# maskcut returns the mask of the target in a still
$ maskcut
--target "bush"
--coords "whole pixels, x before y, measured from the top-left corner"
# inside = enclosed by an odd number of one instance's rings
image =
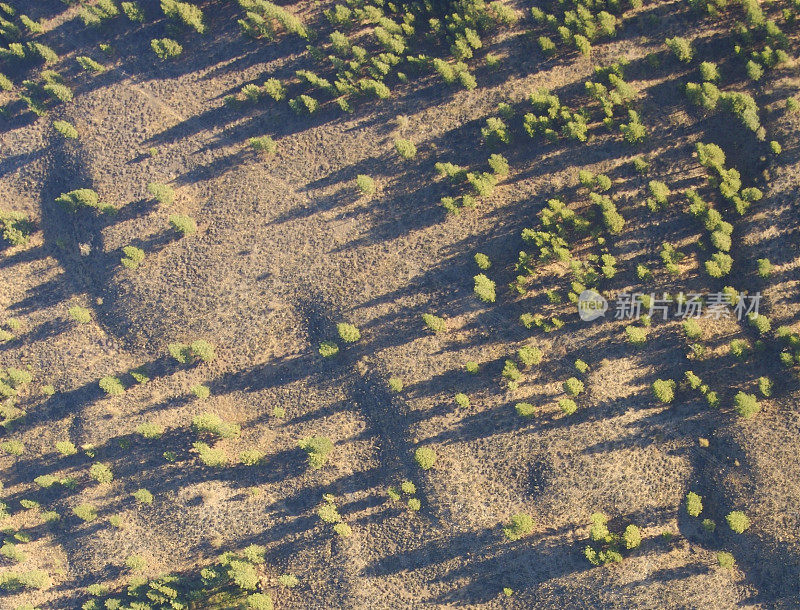
[[[647,337],[647,329],[630,325],[625,328],[626,333],[628,342],[634,345],[642,345],[646,343]]]
[[[520,362],[527,367],[540,364],[542,360],[543,356],[542,350],[535,346],[526,346],[518,349],[517,355]]]
[[[136,432],[144,438],[147,439],[156,439],[161,437],[166,429],[163,426],[155,423],[146,422],[136,427]]]
[[[24,444],[20,441],[12,439],[0,442],[0,451],[7,454],[15,456],[21,456],[24,452]]]
[[[190,344],[178,343],[169,344],[168,349],[171,356],[178,362],[182,364],[193,364],[199,361],[210,362],[214,360],[216,356],[214,345],[204,339],[197,339]]]
[[[189,388],[189,391],[197,398],[201,400],[205,400],[211,395],[211,391],[209,387],[205,385],[201,384],[197,384]]]
[[[133,270],[137,268],[145,258],[145,253],[142,249],[132,246],[124,246],[123,251],[124,257],[121,258],[122,265],[129,269]]]
[[[764,73],[763,67],[758,63],[754,61],[749,60],[746,65],[746,72],[749,78],[755,81],[757,81],[761,79]]]
[[[478,373],[480,369],[478,363],[474,361],[467,361],[465,364],[465,369],[468,373],[473,374],[473,375]]]
[[[413,159],[416,156],[417,152],[416,146],[410,141],[411,140],[399,138],[394,141],[394,145],[397,152],[401,157],[407,160]]]
[[[718,564],[721,568],[728,569],[733,569],[735,566],[735,558],[731,553],[723,551],[719,551],[716,556]]]
[[[67,456],[75,455],[78,451],[74,444],[69,441],[59,441],[54,444],[57,452],[66,457]]]
[[[739,391],[734,398],[734,408],[738,415],[746,419],[750,419],[761,410],[761,408],[755,395],[753,394],[748,394]]]
[[[666,45],[678,59],[680,61],[685,63],[691,61],[693,54],[693,50],[690,42],[684,38],[678,36],[664,40]]]
[[[491,262],[488,256],[484,254],[480,253],[475,253],[474,259],[478,267],[482,270],[488,270],[491,266]]]
[[[330,455],[334,448],[333,442],[329,438],[317,435],[305,438],[298,441],[298,446],[307,453],[308,463],[311,469],[319,469],[328,462]]]
[[[700,69],[701,79],[706,82],[715,82],[719,80],[720,76],[718,68],[716,63],[705,61],[700,64]]]
[[[147,189],[151,196],[157,201],[162,204],[169,205],[173,203],[175,194],[173,189],[167,185],[160,183],[153,182],[148,184]]]
[[[529,403],[525,402],[520,402],[515,404],[515,409],[518,415],[522,417],[532,417],[537,415],[538,409],[533,405]]]
[[[70,123],[66,121],[62,120],[54,120],[53,125],[54,129],[66,139],[76,139],[78,136],[78,132],[76,128]]]
[[[489,303],[495,302],[496,297],[495,286],[495,282],[490,279],[484,274],[479,274],[474,277],[474,293],[483,301]]]
[[[174,0],[161,0],[161,7],[165,15],[169,18],[177,20],[201,34],[205,32],[205,26],[203,22],[203,14],[201,9],[187,2],[181,2]]]
[[[686,497],[686,501],[685,503],[686,509],[689,515],[693,517],[698,517],[702,511],[703,507],[702,500],[701,496],[693,492],[689,492]]]
[[[151,47],[154,53],[162,60],[174,59],[182,54],[183,48],[177,41],[167,38],[155,39],[151,40]]]
[[[462,408],[467,408],[470,406],[470,402],[469,398],[466,394],[462,393],[458,393],[453,397],[457,405]]]
[[[304,94],[289,100],[289,105],[292,110],[298,114],[312,114],[318,110],[319,106],[319,102],[313,97]]]
[[[129,1],[127,2],[122,2],[121,7],[123,12],[130,21],[134,22],[143,23],[146,17],[136,1]]]
[[[584,391],[584,386],[583,382],[578,379],[574,377],[570,377],[572,378],[567,379],[563,384],[564,391],[570,396],[576,396],[580,394]]]
[[[33,224],[28,219],[24,213],[12,211],[5,212],[0,210],[0,237],[9,243],[13,246],[18,246],[25,245],[28,241],[33,228]]]
[[[503,531],[506,538],[513,541],[528,535],[533,532],[535,524],[533,519],[530,515],[523,513],[518,513],[511,516],[510,523],[503,527]]]
[[[414,456],[414,460],[421,469],[428,470],[433,467],[437,459],[437,455],[433,449],[426,447],[421,447],[416,449]]]
[[[570,415],[574,414],[577,410],[577,405],[575,401],[569,398],[563,398],[558,401],[559,408],[566,415]]]
[[[435,333],[440,333],[446,331],[446,323],[444,319],[429,313],[421,314],[426,327]]]
[[[116,396],[124,394],[125,388],[119,379],[113,376],[107,376],[100,379],[98,383],[99,387],[108,396]]]
[[[773,384],[769,377],[761,376],[758,381],[759,383],[759,390],[763,397],[768,397],[772,396],[773,390]]]
[[[93,189],[78,189],[60,195],[55,201],[61,204],[70,212],[75,212],[81,208],[88,207],[98,209],[103,209],[100,203],[99,196]]]
[[[758,269],[757,272],[759,276],[766,279],[773,273],[774,267],[770,261],[767,258],[757,259],[757,265]]]
[[[173,229],[180,233],[182,237],[190,236],[197,231],[197,226],[195,220],[190,216],[179,214],[176,214],[169,216],[169,222]]]
[[[227,455],[220,449],[213,448],[203,442],[194,442],[193,447],[194,451],[196,451],[201,462],[208,467],[217,468],[221,468],[227,466],[229,461]]]
[[[249,466],[255,466],[261,463],[266,455],[262,451],[255,449],[251,449],[240,452],[239,457],[240,462],[244,465]]]
[[[638,527],[632,524],[629,524],[624,531],[622,537],[626,549],[630,550],[640,547],[642,539],[641,533]]]
[[[239,436],[241,430],[239,425],[226,422],[215,414],[209,413],[204,413],[193,417],[192,427],[197,434],[207,433],[222,438],[233,438]]]
[[[136,502],[140,504],[148,505],[152,504],[154,498],[151,492],[145,488],[141,488],[132,494]]]
[[[335,356],[339,353],[339,349],[338,345],[334,342],[330,341],[324,341],[320,343],[318,351],[320,355],[326,358],[330,358]]]
[[[96,519],[98,515],[96,507],[89,503],[83,503],[73,508],[73,514],[85,522],[89,522]]]
[[[348,323],[337,323],[337,331],[340,338],[346,343],[354,343],[360,340],[361,336],[359,329],[353,325]]]
[[[101,484],[108,484],[114,479],[113,474],[108,465],[101,463],[95,463],[90,467],[89,474],[90,478]]]
[[[657,379],[652,385],[653,394],[662,403],[667,404],[673,401],[676,384],[675,380],[665,380]]]
[[[246,598],[245,607],[249,610],[273,610],[274,607],[272,599],[270,595],[266,593],[253,593]]]
[[[248,139],[248,144],[253,150],[264,153],[268,155],[271,155],[275,153],[277,149],[277,145],[273,139],[270,136],[266,135],[259,137],[253,137]]]
[[[77,56],[76,60],[78,63],[85,71],[90,72],[97,74],[104,72],[107,69],[101,64],[87,56]]]
[[[725,518],[730,529],[736,533],[741,534],[749,528],[751,524],[749,519],[742,511],[731,511]]]
[[[356,178],[356,184],[361,193],[367,195],[372,195],[376,189],[374,180],[370,176],[359,174]]]
[[[403,390],[404,386],[402,379],[395,377],[391,377],[388,381],[388,385],[390,389],[394,392],[398,393]]]

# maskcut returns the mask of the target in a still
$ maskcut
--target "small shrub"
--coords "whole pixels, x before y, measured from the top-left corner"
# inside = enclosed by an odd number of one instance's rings
[[[495,282],[490,279],[484,274],[479,274],[474,277],[474,293],[483,301],[489,303],[495,302],[496,297],[495,286]]]
[[[143,23],[146,17],[136,1],[121,2],[121,7],[123,12],[130,21],[139,23]]]
[[[370,176],[359,174],[356,178],[356,183],[357,187],[362,194],[367,195],[371,195],[375,193],[376,188],[374,180]]]
[[[107,376],[100,379],[98,384],[101,390],[108,396],[116,396],[124,394],[125,390],[124,386],[118,378],[113,376]]]
[[[701,77],[703,81],[711,82],[715,82],[719,80],[720,76],[718,68],[716,63],[705,61],[700,64],[700,69]]]
[[[319,469],[327,463],[334,448],[333,442],[327,437],[317,435],[305,438],[298,441],[298,446],[307,453],[308,463],[311,469]]]
[[[676,386],[676,382],[673,380],[665,380],[657,379],[652,386],[653,393],[658,400],[662,403],[667,404],[672,402],[674,398],[674,394]]]
[[[92,319],[90,310],[86,308],[79,306],[74,306],[69,308],[68,312],[71,318],[77,322],[81,324],[89,323]]]
[[[394,141],[394,145],[397,152],[402,158],[408,160],[412,159],[416,156],[417,152],[416,146],[408,139],[399,138]]]
[[[578,379],[574,377],[570,377],[572,378],[567,379],[563,384],[564,391],[570,396],[576,396],[580,394],[584,391],[584,386],[583,382]]]
[[[638,527],[630,523],[623,532],[623,541],[625,545],[625,548],[629,550],[637,548],[641,545],[642,538],[641,533]]]
[[[733,569],[735,566],[735,558],[731,553],[723,551],[718,551],[716,557],[719,567],[726,569]]]
[[[164,61],[169,59],[173,59],[181,55],[183,51],[183,48],[177,41],[167,38],[155,39],[151,40],[151,47],[153,51],[160,59]]]
[[[429,313],[421,314],[426,327],[435,333],[440,333],[446,331],[446,323],[444,319]]]
[[[686,497],[686,509],[689,515],[693,517],[698,517],[702,511],[703,507],[702,500],[701,496],[693,492],[689,492]]]
[[[736,410],[737,414],[746,419],[750,419],[761,410],[761,408],[755,395],[746,393],[739,391],[734,398],[734,409]]]
[[[414,456],[415,461],[421,469],[428,470],[433,467],[437,459],[437,455],[433,449],[426,447],[421,447],[416,449]]]
[[[132,494],[135,501],[140,504],[147,505],[152,504],[154,498],[151,492],[144,488],[140,488]]]
[[[665,44],[672,52],[676,56],[678,60],[685,63],[690,62],[693,56],[693,50],[690,42],[686,38],[676,37],[666,39]]]
[[[155,423],[147,422],[140,425],[136,428],[136,432],[144,438],[150,440],[160,438],[164,434],[165,430],[164,426]]]
[[[517,513],[512,516],[509,523],[503,527],[503,531],[506,538],[513,541],[528,535],[533,532],[535,524],[533,519],[530,515],[523,513]]]
[[[757,264],[758,268],[757,272],[759,276],[766,279],[773,273],[774,267],[770,261],[767,258],[757,259]]]
[[[462,393],[458,393],[453,397],[457,405],[462,408],[468,408],[470,405],[470,399],[466,394]]]
[[[169,217],[169,222],[173,229],[180,233],[182,237],[190,236],[197,231],[197,226],[195,220],[189,216],[181,214],[174,214]]]
[[[473,374],[473,375],[478,373],[479,371],[479,365],[477,362],[473,361],[467,361],[465,364],[465,369],[468,373]]]
[[[320,343],[318,350],[320,355],[326,358],[331,358],[335,356],[339,353],[339,349],[338,345],[334,342],[330,341],[324,341]]]
[[[132,246],[124,246],[123,251],[124,257],[121,258],[122,265],[128,269],[135,270],[145,258],[145,253],[142,249]]]
[[[563,398],[558,401],[559,407],[564,414],[568,416],[574,414],[577,410],[577,405],[575,401],[569,398]]]
[[[360,340],[361,334],[358,328],[351,324],[347,323],[337,323],[337,331],[340,338],[342,340],[346,343],[354,343]]]
[[[749,519],[746,514],[740,511],[731,511],[725,518],[730,529],[736,533],[741,534],[749,528],[751,524]]]
[[[542,350],[535,346],[526,346],[518,349],[517,355],[520,362],[527,367],[540,364],[542,360],[543,356]]]
[[[53,125],[54,129],[66,139],[76,139],[78,136],[78,132],[76,128],[70,123],[66,121],[62,120],[54,120]]]
[[[68,441],[59,441],[55,443],[55,447],[58,453],[65,457],[77,454],[78,450],[72,442]]]
[[[277,149],[277,144],[270,136],[266,135],[264,136],[248,138],[248,144],[253,150],[270,155],[274,154]]]
[[[89,474],[90,478],[101,484],[110,484],[114,477],[111,470],[106,464],[100,463],[95,463],[90,467]]]
[[[201,434],[205,433],[222,438],[233,438],[239,436],[241,430],[239,425],[226,422],[221,418],[215,414],[209,413],[204,413],[193,417],[192,426],[196,433]]]
[[[7,454],[15,456],[21,456],[24,452],[24,445],[21,441],[12,439],[0,442],[0,451]]]
[[[768,397],[772,396],[773,390],[773,384],[769,377],[761,376],[758,381],[759,383],[759,390],[763,397]]]
[[[249,610],[273,610],[274,607],[272,599],[270,595],[266,593],[252,593],[246,598],[245,607]]]
[[[97,74],[104,72],[107,69],[101,64],[87,56],[77,56],[76,60],[83,69],[83,70]]]
[[[247,466],[255,466],[259,464],[264,460],[265,456],[264,452],[255,449],[240,451],[239,459],[241,463]]]
[[[200,461],[205,465],[212,468],[221,468],[227,466],[229,462],[228,458],[223,450],[210,447],[207,443],[201,442],[194,442],[193,447],[194,451],[197,452]],[[165,452],[165,458],[168,456]]]
[[[478,267],[482,270],[488,270],[491,266],[491,262],[488,256],[484,254],[480,253],[475,253],[474,259]]]
[[[537,415],[538,409],[532,404],[525,402],[520,402],[515,404],[515,410],[519,416],[528,418]]]
[[[98,516],[96,507],[91,504],[87,503],[83,503],[73,508],[73,514],[83,521],[88,522],[95,520]]]
[[[169,205],[173,203],[175,195],[174,190],[169,186],[162,183],[153,182],[148,184],[147,189],[150,195],[158,202],[167,205]]]

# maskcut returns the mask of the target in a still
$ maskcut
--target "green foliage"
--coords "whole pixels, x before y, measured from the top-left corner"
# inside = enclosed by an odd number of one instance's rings
[[[280,101],[286,98],[286,90],[279,80],[273,77],[264,82],[264,92],[275,101]]]
[[[676,382],[673,380],[665,380],[657,379],[652,385],[653,395],[661,402],[665,404],[671,403],[674,398],[674,394],[676,387]]]
[[[685,503],[686,509],[689,515],[693,517],[698,517],[702,511],[703,507],[702,500],[701,496],[693,492],[689,492],[686,497],[686,501]]]
[[[647,329],[630,325],[625,328],[626,333],[628,342],[632,344],[637,346],[642,345],[647,342]]]
[[[162,204],[169,205],[173,203],[175,195],[174,190],[169,186],[165,184],[154,182],[148,184],[147,189],[150,195],[158,202]]]
[[[15,591],[21,589],[34,589],[39,590],[47,588],[50,584],[51,580],[47,572],[37,569],[22,571],[24,572],[8,571],[0,574],[0,589],[8,591]]]
[[[117,377],[111,376],[105,376],[99,380],[98,384],[101,390],[108,396],[118,396],[124,394],[125,388],[121,381]]]
[[[416,449],[414,455],[414,459],[418,466],[423,470],[428,470],[433,467],[437,459],[437,455],[433,449],[426,447],[421,447]]]
[[[480,253],[475,253],[474,258],[475,262],[481,270],[488,270],[491,266],[491,262],[488,256],[484,254]]]
[[[330,358],[336,356],[339,352],[339,347],[335,342],[331,341],[324,341],[320,343],[318,350],[320,355],[326,358]]]
[[[641,533],[638,527],[632,524],[629,524],[624,531],[622,536],[625,548],[629,550],[637,548],[641,545],[642,538],[641,537]]]
[[[68,312],[70,317],[74,320],[80,324],[90,323],[92,319],[90,310],[86,308],[79,306],[74,306],[69,308]]]
[[[167,38],[163,38],[161,39],[155,39],[151,40],[151,48],[156,55],[163,61],[176,58],[182,54],[183,48],[177,41]]]
[[[122,2],[121,7],[123,12],[130,21],[139,23],[143,23],[146,18],[137,1],[129,1],[127,2]]]
[[[201,400],[205,400],[211,395],[211,391],[209,387],[205,385],[201,384],[197,384],[189,388],[189,391],[197,398]]]
[[[437,334],[446,331],[446,323],[444,319],[429,313],[426,313],[422,315],[423,321],[427,328]]]
[[[527,367],[540,364],[543,357],[543,352],[539,347],[533,346],[524,346],[518,350],[517,355],[520,362]]]
[[[54,200],[65,207],[68,211],[73,213],[83,208],[92,208],[106,211],[104,207],[100,202],[99,196],[93,189],[78,189],[62,194]]]
[[[668,48],[675,56],[678,60],[685,63],[690,62],[693,56],[693,50],[690,41],[684,38],[675,36],[675,37],[666,39],[665,43]]]
[[[524,513],[517,513],[512,516],[509,523],[503,527],[503,532],[507,539],[514,541],[528,535],[533,532],[535,525],[533,518],[529,515]]]
[[[474,293],[483,301],[489,303],[495,302],[496,297],[495,286],[495,282],[490,279],[484,274],[479,274],[474,277]]]
[[[108,484],[112,481],[114,477],[112,472],[108,465],[101,463],[95,463],[90,467],[89,474],[90,478],[101,484]]]
[[[126,246],[122,248],[124,256],[121,260],[122,265],[132,270],[137,268],[145,258],[145,253],[142,249],[132,246]]]
[[[570,415],[574,414],[577,410],[577,403],[573,400],[569,398],[563,398],[558,400],[558,405],[562,412],[566,415]]]
[[[241,429],[239,425],[226,422],[216,414],[206,412],[198,415],[193,418],[192,426],[196,433],[201,434],[208,434],[222,438],[233,438],[239,436]]]
[[[724,569],[733,569],[736,564],[734,556],[730,553],[725,551],[718,551],[716,557],[719,566]]]
[[[740,391],[734,396],[734,408],[738,415],[746,419],[750,419],[760,411],[761,407],[758,402],[757,397],[753,394],[747,394]]]
[[[537,415],[538,409],[533,405],[529,403],[525,402],[520,402],[515,404],[515,410],[519,416],[528,418]]]
[[[169,222],[173,229],[179,233],[184,237],[192,235],[197,231],[197,226],[195,220],[190,216],[179,214],[169,215]]]
[[[24,452],[24,445],[21,441],[14,439],[11,439],[0,442],[0,451],[3,453],[14,456],[21,456]]]
[[[327,463],[334,448],[333,442],[328,437],[314,435],[310,437],[305,438],[298,441],[298,446],[307,453],[308,463],[311,469],[318,469],[322,467]]]
[[[266,455],[262,451],[255,449],[241,451],[239,455],[239,459],[241,463],[247,466],[255,466],[261,463]]]
[[[68,456],[75,455],[78,451],[74,444],[69,441],[59,441],[55,443],[56,450],[63,456]]]
[[[161,437],[166,429],[162,425],[150,422],[145,422],[137,427],[136,432],[146,439],[156,439]]]
[[[298,114],[312,114],[318,110],[319,106],[319,102],[314,98],[308,95],[303,94],[295,98],[289,100],[289,105],[292,110]]]
[[[4,211],[0,210],[0,237],[13,246],[21,246],[26,245],[33,230],[33,225],[24,213],[13,211]]]
[[[760,394],[761,393],[763,397],[768,397],[772,396],[773,390],[773,384],[769,377],[761,376],[758,381]]]
[[[98,516],[97,510],[95,506],[89,503],[83,503],[73,508],[73,514],[83,521],[88,522],[95,520]]]
[[[271,596],[267,593],[253,593],[246,598],[245,607],[249,610],[273,610],[274,606]]]
[[[578,379],[574,377],[569,377],[563,384],[564,391],[570,396],[576,396],[580,394],[584,391],[584,386],[583,382]]]
[[[228,457],[222,449],[213,448],[206,443],[200,441],[193,443],[193,449],[197,453],[200,460],[203,464],[212,468],[221,468],[227,466],[229,462]]]
[[[403,159],[409,160],[414,158],[417,153],[416,147],[409,139],[398,138],[394,140],[394,145],[397,152]]]
[[[53,125],[54,129],[66,139],[76,139],[78,136],[78,132],[76,128],[70,123],[66,121],[62,120],[54,120]]]
[[[275,153],[277,149],[277,145],[273,139],[270,136],[266,135],[264,136],[248,138],[248,145],[255,151],[264,153],[268,155],[271,155]]]
[[[177,20],[201,34],[205,32],[205,26],[203,22],[203,14],[200,8],[187,2],[181,2],[174,0],[161,0],[161,7],[165,15],[169,18]]]
[[[356,183],[357,187],[361,193],[367,195],[371,195],[375,193],[376,188],[374,180],[370,176],[359,174],[356,178]]]
[[[77,56],[76,60],[83,70],[97,74],[104,72],[107,69],[101,64],[87,56]]]
[[[749,519],[746,514],[740,511],[731,511],[725,518],[730,529],[736,533],[741,534],[749,528],[751,524]]]
[[[720,74],[716,63],[705,61],[700,64],[699,67],[702,81],[707,82],[717,82],[720,78]]]
[[[148,505],[152,504],[154,498],[151,492],[144,488],[140,488],[132,494],[135,501],[139,504],[144,505]]]
[[[255,38],[265,38],[272,41],[280,31],[296,35],[302,38],[308,38],[310,33],[300,19],[283,7],[266,0],[239,0],[239,4],[246,12],[246,19],[240,19],[238,22],[244,33]]]
[[[348,323],[337,323],[337,331],[340,339],[346,343],[355,343],[361,339],[361,333],[357,327]]]

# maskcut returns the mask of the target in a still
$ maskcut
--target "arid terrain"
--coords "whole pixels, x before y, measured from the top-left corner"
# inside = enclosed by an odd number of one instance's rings
[[[797,0],[695,0],[433,1],[304,0],[279,5],[263,0],[12,0],[0,3],[0,259],[0,609],[77,609],[718,608],[800,608],[800,5]],[[587,295],[608,301],[606,315],[585,321],[578,312]]]

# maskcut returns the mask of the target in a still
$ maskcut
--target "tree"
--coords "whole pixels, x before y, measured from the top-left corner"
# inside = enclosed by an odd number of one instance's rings
[[[736,533],[741,534],[749,528],[751,524],[750,520],[744,512],[740,511],[731,511],[725,518],[730,529]]]
[[[424,470],[428,470],[433,467],[437,459],[437,455],[433,449],[426,447],[421,447],[416,449],[414,456],[414,458],[419,467]]]
[[[169,215],[169,222],[173,229],[180,233],[182,237],[190,236],[197,231],[197,226],[195,221],[192,217],[180,214]]]
[[[327,463],[334,448],[333,442],[328,437],[314,435],[310,437],[305,438],[298,441],[298,446],[307,453],[308,463],[312,469],[318,469],[322,467]]]
[[[690,62],[693,56],[693,50],[690,42],[684,38],[675,36],[677,37],[668,38],[664,41],[666,45],[680,61],[686,63]]]
[[[665,380],[659,379],[653,382],[652,389],[655,396],[660,402],[667,404],[673,401],[674,397],[674,393],[676,386],[676,382],[673,380]]]
[[[525,513],[517,513],[512,516],[509,523],[503,527],[503,532],[507,539],[514,541],[528,535],[533,532],[535,524],[533,518],[529,515]]]
[[[479,274],[474,277],[474,293],[483,301],[489,303],[494,303],[496,298],[495,287],[495,282],[490,279],[484,274]]]
[[[741,391],[736,394],[734,398],[734,407],[738,415],[746,419],[750,419],[761,410],[761,408],[755,395],[753,394],[747,394]]]
[[[361,334],[357,327],[348,323],[337,323],[337,331],[340,339],[346,343],[354,343],[360,340]]]
[[[394,140],[394,145],[397,152],[402,158],[408,160],[412,159],[416,156],[417,152],[416,146],[408,139],[399,138]]]
[[[167,38],[155,39],[151,40],[151,47],[155,54],[162,60],[174,59],[182,54],[183,48],[179,43],[174,40]]]
[[[702,511],[703,507],[702,500],[701,496],[693,492],[688,492],[686,497],[686,501],[685,503],[688,514],[693,517],[698,517]]]

